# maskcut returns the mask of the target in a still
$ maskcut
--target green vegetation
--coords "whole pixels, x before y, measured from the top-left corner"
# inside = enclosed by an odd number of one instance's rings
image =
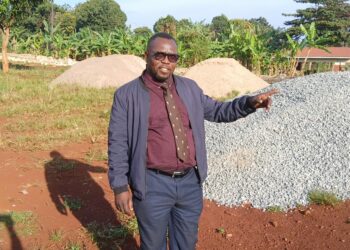
[[[153,32],[161,31],[171,33],[177,40],[180,57],[179,66],[184,67],[191,66],[205,59],[216,57],[225,57],[234,58],[254,73],[268,75],[286,74],[291,76],[295,75],[296,54],[305,47],[336,46],[350,46],[350,36],[348,30],[350,20],[347,15],[350,10],[350,4],[343,0],[294,0],[299,3],[309,3],[311,7],[304,9],[298,9],[296,14],[286,14],[297,19],[285,22],[291,28],[285,29],[272,27],[263,16],[249,20],[241,19],[231,19],[224,15],[214,16],[211,23],[193,22],[189,19],[176,20],[173,16],[169,15],[160,18],[153,24]],[[25,12],[26,19],[19,18],[13,25],[8,43],[10,51],[18,53],[27,53],[51,56],[58,58],[69,57],[77,60],[81,60],[95,56],[103,56],[113,54],[133,54],[139,56],[143,56],[148,38],[152,35],[152,31],[147,27],[138,27],[133,30],[125,26],[126,17],[116,2],[112,0],[89,0],[74,7],[54,5],[50,0],[43,0],[38,2]],[[324,69],[317,67],[316,71]],[[20,0],[24,3],[29,1]]]
[[[74,197],[66,195],[64,197],[63,195],[63,200],[64,206],[68,208],[72,211],[75,211],[81,209],[82,205],[82,200],[79,198]]]
[[[217,231],[215,232],[220,234],[223,235],[227,232],[226,231],[224,228],[220,227],[218,229],[217,227],[215,231]]]
[[[294,0],[295,2],[300,3],[308,4],[307,8],[303,9],[298,9],[295,14],[283,14],[286,16],[294,17],[295,19],[285,22],[286,25],[291,26],[286,31],[294,37],[301,37],[303,34],[299,28],[301,24],[308,29],[313,22],[316,24],[317,34],[318,36],[326,38],[322,45],[343,46],[350,46],[350,35],[348,30],[350,26],[350,20],[349,16],[350,10],[350,5],[348,0]]]
[[[238,96],[239,92],[235,90],[232,91],[225,96],[226,97],[216,98],[216,99],[220,101],[225,101],[233,99],[237,96]]]
[[[4,227],[4,225],[1,225],[3,223],[8,226],[13,226],[16,232],[19,236],[29,236],[34,235],[37,231],[38,230],[37,219],[33,212],[29,211],[25,211],[21,212],[17,211],[14,211],[9,213],[3,214],[1,215],[2,221],[1,219],[0,229],[1,231]]]
[[[48,86],[49,82],[61,73],[65,69],[28,67],[23,67],[23,69],[13,69],[8,75],[0,74],[0,117],[4,117],[5,121],[0,123],[1,133],[1,141],[0,148],[8,148],[30,150],[45,149],[52,148],[52,145],[63,145],[69,142],[75,142],[84,139],[89,139],[90,142],[94,143],[105,139],[107,132],[109,117],[109,111],[115,88],[104,89],[97,91],[93,89],[64,86],[51,89]],[[72,168],[73,166],[62,165],[63,170]]]
[[[50,232],[49,239],[51,241],[57,243],[57,242],[61,242],[63,238],[64,235],[62,230],[58,229],[59,230],[54,230]]]
[[[312,190],[314,191],[310,191],[308,195],[308,199],[311,204],[323,205],[327,205],[334,206],[340,202],[340,199],[333,193],[325,191],[317,190]]]
[[[48,165],[46,166],[51,167],[56,170],[58,171],[56,172],[61,172],[71,170],[75,168],[75,163],[72,161],[68,161],[64,159],[57,157],[58,158],[54,158],[48,161],[44,162],[44,165]]]
[[[102,224],[95,222],[89,223],[87,227],[86,232],[90,237],[93,242],[100,248],[104,248],[108,246],[110,248],[118,248],[124,241],[128,236],[135,236],[138,232],[138,227],[136,217],[131,218],[121,215],[121,225],[116,226],[109,224]]]
[[[84,249],[81,245],[80,243],[69,241],[64,248],[64,250],[79,250]]]
[[[95,31],[111,31],[116,28],[125,28],[126,17],[125,13],[121,11],[120,6],[113,0],[89,0],[83,3],[82,3],[77,6],[75,11],[76,17],[76,26],[77,30],[88,27]]]
[[[0,32],[2,35],[2,53],[3,57],[2,61],[3,65],[3,73],[7,73],[9,69],[9,64],[7,56],[7,49],[10,37],[10,30],[16,21],[18,21],[29,15],[29,9],[36,6],[42,2],[42,0],[29,0],[31,1],[25,0],[4,0],[0,2]]]
[[[91,148],[86,154],[86,155],[85,159],[89,162],[96,161],[107,161],[108,159],[107,149]]]
[[[280,208],[282,207],[275,205],[277,206],[269,206],[266,210],[266,211],[271,212],[284,212],[283,208]]]

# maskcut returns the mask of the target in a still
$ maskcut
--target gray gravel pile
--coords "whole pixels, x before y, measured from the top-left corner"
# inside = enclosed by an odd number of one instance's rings
[[[218,124],[206,122],[206,138],[209,168],[208,177],[204,185],[204,198],[214,200],[220,204],[230,206],[249,203],[258,208],[266,208],[272,206],[279,206],[283,208],[291,208],[299,204],[308,204],[308,193],[312,190],[321,190],[335,193],[340,199],[350,199],[350,71],[342,73],[327,73],[311,75],[277,83],[260,91],[265,91],[273,87],[279,89],[280,93],[273,97],[273,107],[269,113],[261,110],[245,118],[232,123]]]

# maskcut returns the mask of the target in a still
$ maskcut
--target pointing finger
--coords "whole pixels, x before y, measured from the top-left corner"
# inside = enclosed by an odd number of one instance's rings
[[[280,92],[279,91],[278,89],[273,89],[265,93],[267,96],[271,96]]]
[[[270,109],[272,104],[272,100],[269,96],[267,99],[266,111],[267,113]]]

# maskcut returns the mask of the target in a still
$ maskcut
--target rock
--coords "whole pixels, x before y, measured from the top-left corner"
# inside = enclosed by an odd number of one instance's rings
[[[24,189],[19,192],[25,195],[27,195],[29,192],[25,189]]]
[[[230,233],[229,233],[225,235],[226,239],[232,238],[233,235]]]

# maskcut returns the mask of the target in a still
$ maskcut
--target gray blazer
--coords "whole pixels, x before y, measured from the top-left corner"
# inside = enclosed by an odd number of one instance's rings
[[[109,167],[108,176],[111,187],[115,192],[119,193],[127,190],[128,184],[132,190],[135,197],[141,199],[145,198],[146,176],[147,138],[148,132],[148,118],[150,107],[150,97],[148,91],[143,82],[141,76],[119,88],[115,93],[111,113],[108,134],[108,147]],[[204,120],[215,122],[231,122],[246,116],[256,110],[250,107],[248,101],[248,96],[244,96],[237,98],[231,102],[218,102],[203,94],[203,92],[193,80],[187,78],[174,75],[176,89],[180,97],[187,109],[193,134],[196,153],[196,159],[201,182],[205,181],[207,174],[207,159],[205,143],[205,137]]]

